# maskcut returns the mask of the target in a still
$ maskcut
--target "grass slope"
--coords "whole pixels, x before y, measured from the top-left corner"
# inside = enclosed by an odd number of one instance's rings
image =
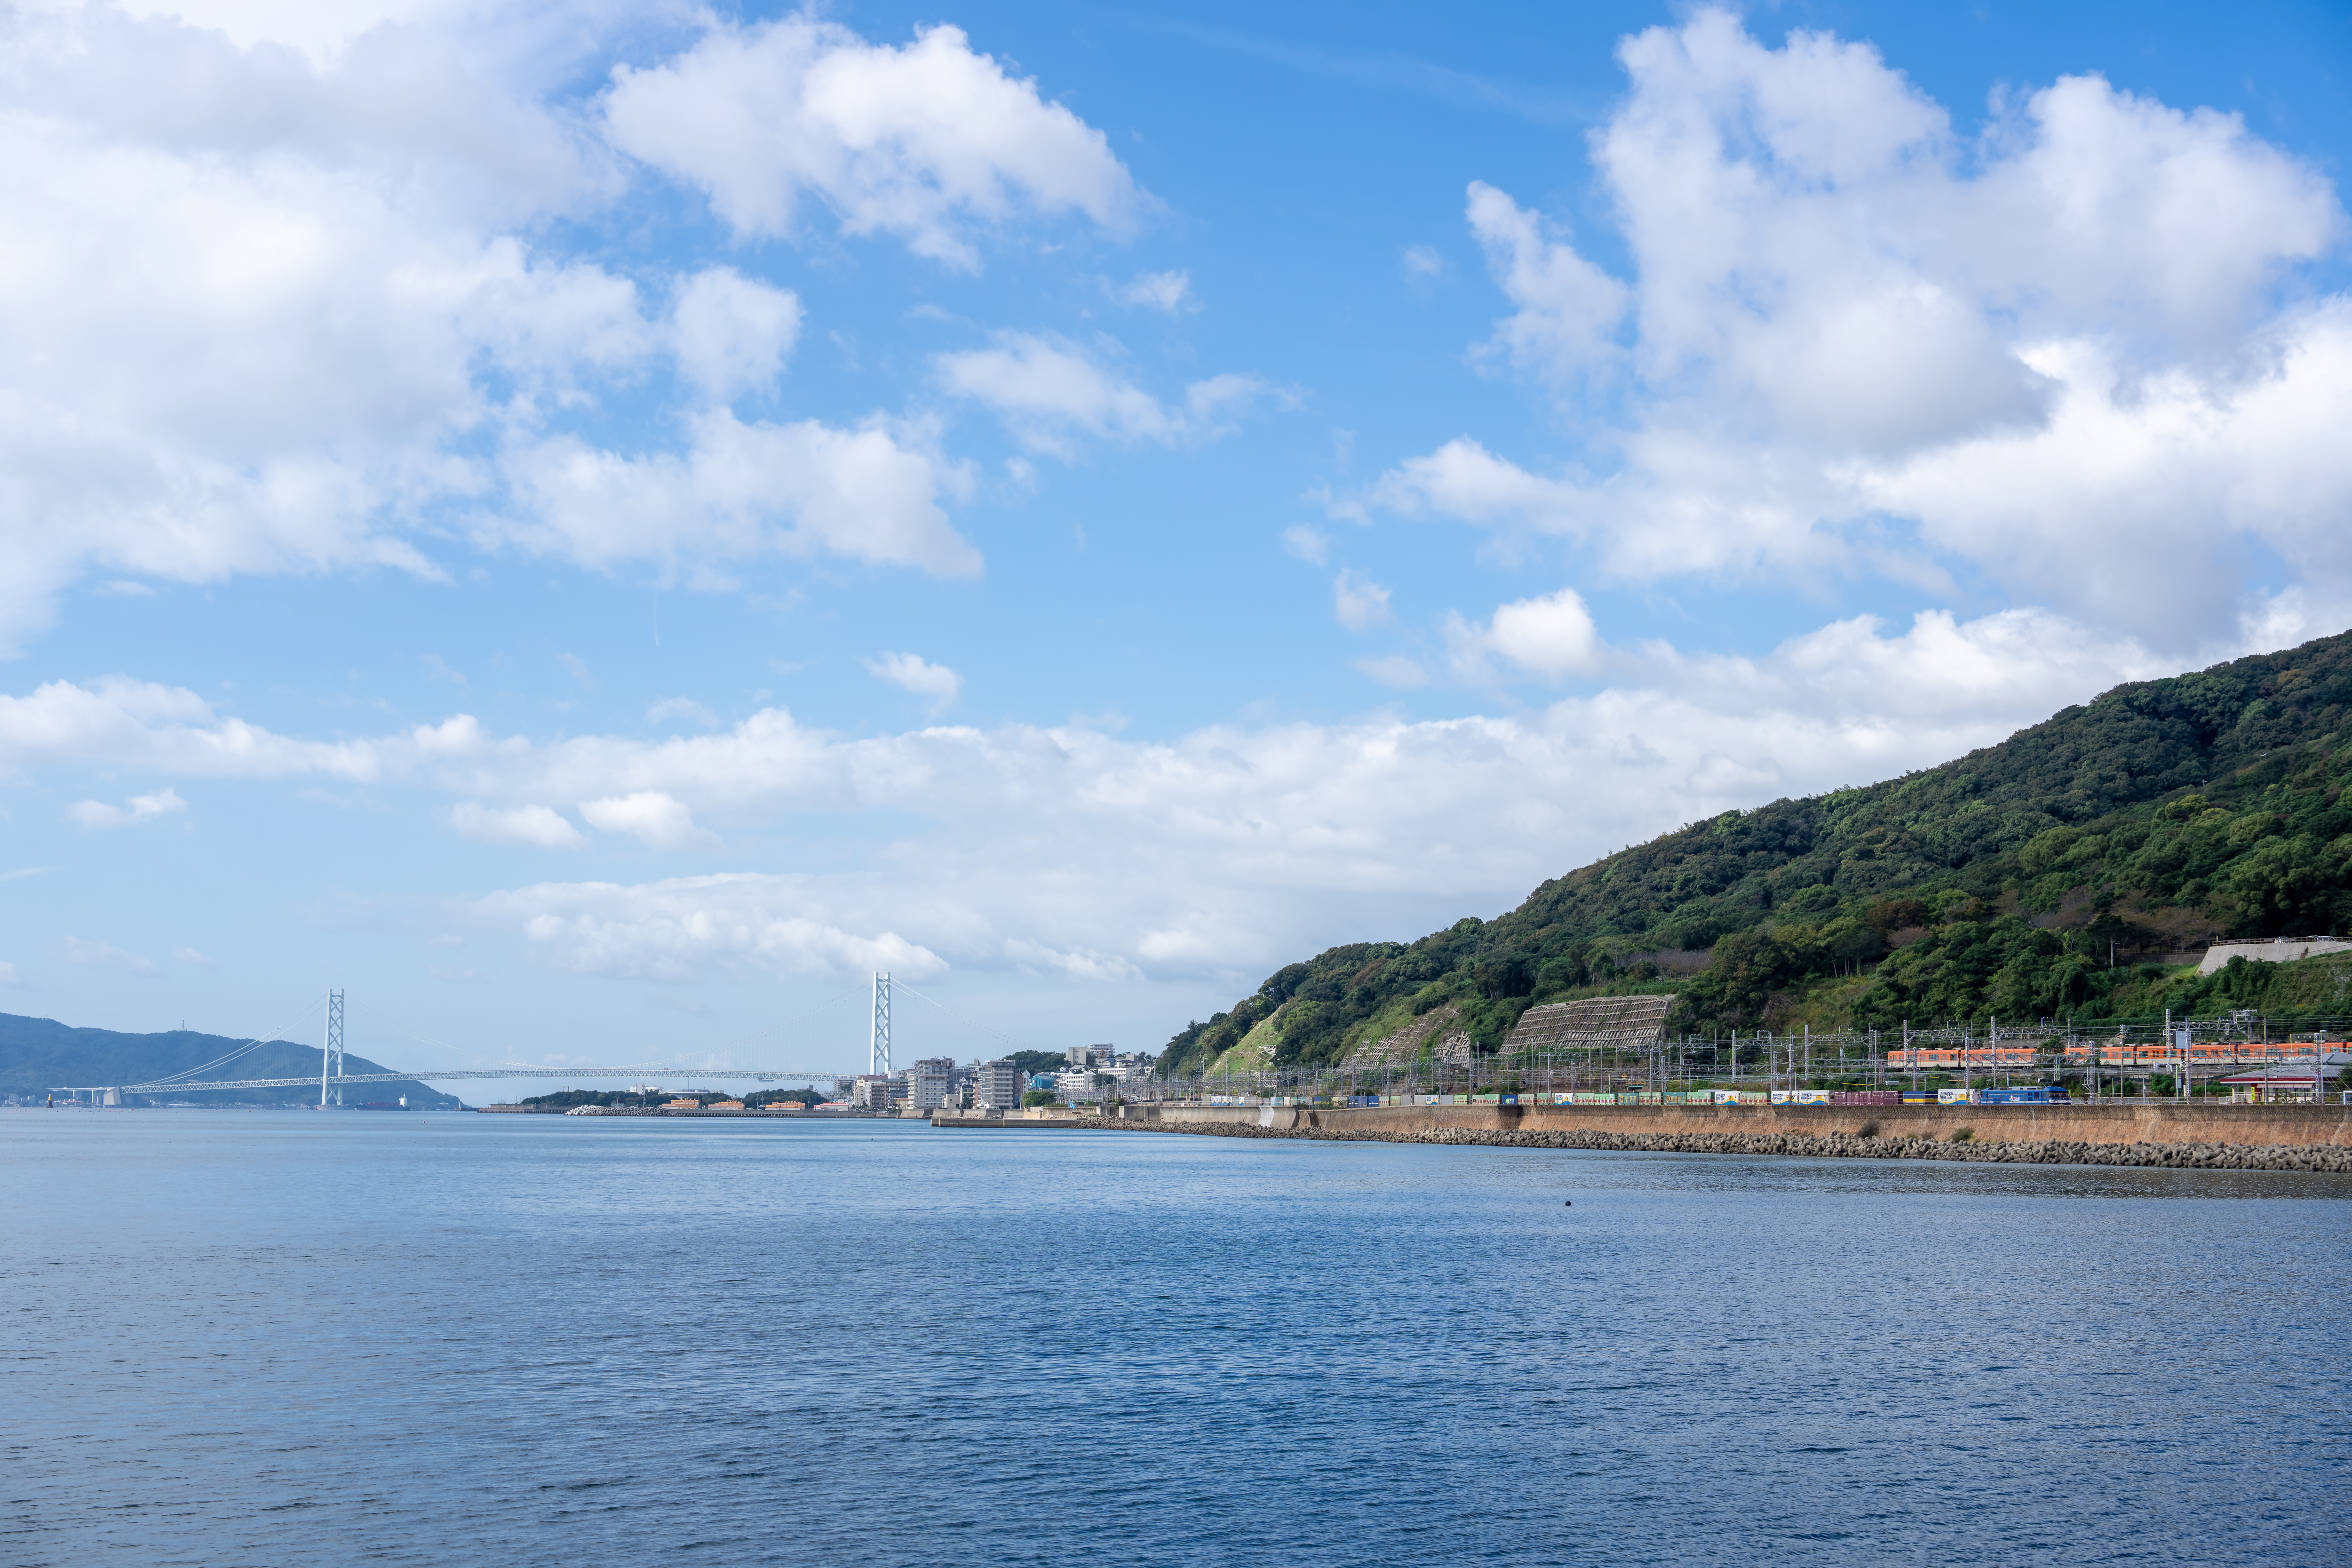
[[[1471,1035],[1490,1049],[1529,1004],[1565,996],[1634,991],[1680,991],[1675,1026],[1703,1031],[1790,1025],[1887,1026],[1973,1016],[2116,1018],[2174,1010],[2206,1016],[2237,1005],[2301,1012],[2352,1012],[2323,965],[2309,983],[2285,978],[2297,966],[2248,965],[2199,981],[2165,956],[2212,938],[2342,931],[2352,914],[2352,633],[2172,678],[2125,685],[1956,762],[1888,781],[1697,822],[1543,884],[1517,910],[1490,922],[1469,917],[1414,942],[1352,943],[1276,972],[1254,995],[1173,1037],[1164,1059],[1178,1071],[1213,1062],[1286,1003],[1276,1064],[1327,1064],[1399,1016],[1456,1001]]]
[[[0,1014],[0,1094],[37,1095],[56,1085],[127,1085],[186,1072],[236,1049],[240,1041],[186,1030],[151,1034],[131,1034],[70,1026],[50,1019]],[[230,1079],[309,1076],[314,1079],[320,1068],[320,1047],[274,1040],[253,1048],[206,1078]],[[407,1098],[412,1107],[457,1108],[459,1100],[411,1079],[347,1087],[345,1103]],[[180,1097],[201,1104],[316,1104],[318,1090],[314,1088],[197,1092]],[[355,1074],[391,1070],[350,1054],[345,1069]]]

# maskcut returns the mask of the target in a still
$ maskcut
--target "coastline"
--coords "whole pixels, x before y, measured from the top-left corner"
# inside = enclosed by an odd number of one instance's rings
[[[1112,1115],[1068,1118],[1062,1125],[1097,1130],[1216,1136],[1680,1153],[2278,1171],[2352,1175],[2352,1109],[2323,1106],[1988,1107],[1984,1106],[1826,1108],[1532,1107],[1223,1108],[1131,1104]],[[1013,1128],[1036,1123],[941,1113],[931,1120],[934,1128]]]
[[[1592,1150],[1597,1151],[2203,1169],[2286,1171],[2352,1175],[2352,1150],[2325,1145],[2263,1145],[2209,1143],[2096,1143],[2060,1140],[2021,1141],[1971,1139],[1958,1142],[1915,1138],[1862,1137],[1851,1134],[1752,1133],[1644,1134],[1583,1130],[1516,1131],[1441,1128],[1412,1131],[1133,1122],[1105,1119],[1097,1123],[1103,1130],[1203,1136]]]

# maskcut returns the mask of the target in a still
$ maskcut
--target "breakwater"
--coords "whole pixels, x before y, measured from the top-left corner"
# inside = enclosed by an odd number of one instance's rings
[[[1694,1153],[2352,1173],[2352,1107],[2245,1105],[1807,1107],[1542,1106],[1210,1107],[1166,1104],[1129,1106],[1077,1123],[1108,1130],[1222,1136]],[[979,1119],[942,1113],[934,1126],[973,1126]]]

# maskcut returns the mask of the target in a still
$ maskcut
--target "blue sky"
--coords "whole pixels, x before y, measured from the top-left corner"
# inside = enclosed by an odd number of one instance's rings
[[[2352,334],[2341,177],[2352,130],[2352,24],[2326,7],[1094,7],[775,9],[208,3],[23,8],[5,21],[4,318],[0,609],[0,1008],[120,1028],[266,1029],[333,984],[353,996],[353,1048],[407,1067],[665,1059],[856,1066],[855,1006],[782,1026],[887,965],[997,1033],[914,1009],[899,1054],[1108,1040],[1148,1049],[1297,955],[1507,909],[1541,879],[1696,816],[1940,762],[2116,683],[2341,631],[2352,618]]]

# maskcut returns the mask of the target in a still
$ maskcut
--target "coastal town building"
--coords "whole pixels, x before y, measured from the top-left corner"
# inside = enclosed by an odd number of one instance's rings
[[[1018,1107],[1028,1086],[1025,1077],[1009,1058],[977,1063],[971,1070],[971,1105],[983,1109],[1011,1109]]]
[[[955,1097],[959,1076],[953,1058],[926,1058],[915,1062],[907,1074],[904,1100],[907,1109],[926,1111],[940,1109]]]

